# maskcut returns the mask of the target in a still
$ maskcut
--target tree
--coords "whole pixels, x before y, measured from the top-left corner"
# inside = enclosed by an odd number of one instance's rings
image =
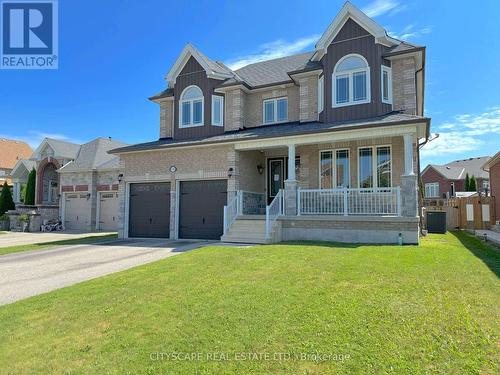
[[[470,177],[469,186],[469,191],[474,192],[478,191],[477,190],[476,185],[476,180],[473,174],[471,178]]]
[[[464,191],[470,191],[469,189],[470,183],[470,179],[468,173],[467,173],[465,178],[465,182]]]
[[[33,168],[28,177],[25,194],[24,200],[24,204],[29,205],[33,205],[35,202],[35,192],[36,176],[36,172]]]
[[[1,216],[10,210],[14,210],[15,209],[15,205],[13,201],[11,190],[6,181],[3,186],[2,191],[0,195],[0,216]]]

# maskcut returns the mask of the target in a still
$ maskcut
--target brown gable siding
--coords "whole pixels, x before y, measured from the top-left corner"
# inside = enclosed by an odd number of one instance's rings
[[[192,56],[186,64],[179,75],[176,80],[174,91],[175,96],[174,115],[174,138],[179,139],[196,138],[222,134],[224,131],[223,127],[211,126],[211,97],[214,93],[214,88],[221,83],[221,81],[207,78],[207,76],[201,65]],[[204,97],[204,126],[186,128],[179,128],[179,98],[183,90],[190,85],[196,85],[202,90]]]
[[[390,65],[388,61],[384,60],[382,56],[387,49],[387,47],[375,43],[375,38],[355,22],[349,19],[342,28],[332,43],[328,48],[327,53],[322,59],[325,75],[325,101],[324,110],[320,116],[320,121],[326,122],[352,120],[366,118],[386,114],[392,110],[391,105],[382,103],[381,96],[381,65]],[[364,57],[370,66],[371,102],[369,103],[336,108],[332,108],[332,76],[333,70],[337,62],[344,56],[353,53],[359,54]]]

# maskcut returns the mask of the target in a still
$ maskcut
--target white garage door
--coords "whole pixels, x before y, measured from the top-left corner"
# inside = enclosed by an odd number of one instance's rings
[[[89,230],[90,206],[90,201],[87,197],[87,193],[80,193],[76,194],[65,194],[65,205],[64,226],[66,230],[80,230],[82,231]]]
[[[116,231],[118,228],[118,193],[101,193],[100,198],[99,205],[100,203],[99,212],[99,230],[106,231]]]

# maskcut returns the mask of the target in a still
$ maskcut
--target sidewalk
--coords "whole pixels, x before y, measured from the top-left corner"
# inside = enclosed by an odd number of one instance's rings
[[[485,240],[485,234],[486,236],[486,240],[487,242],[491,242],[497,245],[498,246],[500,246],[500,233],[494,231],[488,230],[476,230],[475,232],[476,236],[480,237]]]

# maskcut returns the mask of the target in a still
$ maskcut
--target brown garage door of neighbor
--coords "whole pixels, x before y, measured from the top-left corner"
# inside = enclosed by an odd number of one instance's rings
[[[203,181],[180,182],[179,215],[179,238],[204,239],[220,239],[223,232],[223,208],[227,201],[227,180],[207,180]]]
[[[170,233],[170,183],[138,183],[130,185],[129,218],[129,237],[168,238]]]

